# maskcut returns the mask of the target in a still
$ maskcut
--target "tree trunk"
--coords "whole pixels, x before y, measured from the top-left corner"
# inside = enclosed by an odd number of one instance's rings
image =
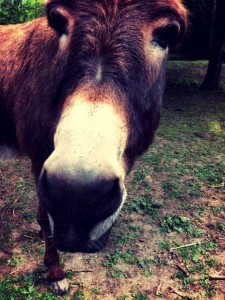
[[[211,0],[210,4],[209,5],[209,9],[211,13],[210,24],[209,41],[209,54],[212,48],[213,40],[213,35],[215,20],[216,4],[217,0]]]
[[[225,41],[225,0],[217,0],[216,8],[215,19],[213,34],[212,47],[210,53],[208,68],[207,73],[204,80],[202,84],[202,88],[205,89],[210,90],[214,89],[219,88],[219,82],[222,64],[223,54],[223,49]]]

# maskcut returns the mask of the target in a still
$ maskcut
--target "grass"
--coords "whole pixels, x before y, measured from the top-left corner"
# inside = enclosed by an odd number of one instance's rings
[[[35,281],[35,275],[28,274],[20,277],[13,276],[6,276],[1,282],[0,287],[0,291],[1,299],[4,300],[24,299],[29,300],[38,299],[49,300],[53,300],[60,299],[47,291],[43,292],[39,290],[34,287]]]
[[[62,260],[71,283],[70,291],[61,299],[119,299],[123,300],[154,299],[215,299],[224,297],[223,281],[209,280],[209,276],[218,275],[225,275],[224,266],[224,257],[225,207],[224,203],[225,159],[225,95],[224,91],[206,92],[197,89],[206,69],[206,62],[169,62],[168,84],[162,113],[161,124],[152,147],[137,161],[135,168],[127,180],[128,198],[123,210],[113,229],[108,245],[101,253],[90,255],[85,254],[63,255]],[[1,189],[0,194],[0,220],[1,224],[0,237],[0,296],[1,300],[22,299],[59,299],[48,291],[45,285],[46,269],[42,268],[43,242],[37,238],[38,228],[35,222],[36,206],[36,197],[33,190],[33,182],[30,176],[30,165],[28,160],[8,162],[0,162]],[[176,293],[171,289],[171,285],[176,287]],[[84,272],[87,268],[91,272]]]

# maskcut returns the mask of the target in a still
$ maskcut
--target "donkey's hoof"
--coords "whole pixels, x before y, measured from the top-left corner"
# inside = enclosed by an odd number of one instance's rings
[[[62,279],[64,280],[58,281],[49,282],[49,287],[53,294],[54,293],[56,295],[62,295],[66,293],[69,287],[69,284],[66,278]]]

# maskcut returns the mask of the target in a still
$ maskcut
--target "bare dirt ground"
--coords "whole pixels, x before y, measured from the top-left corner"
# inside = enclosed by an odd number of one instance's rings
[[[66,270],[75,272],[70,281],[71,285],[70,294],[72,298],[76,292],[76,299],[158,299],[205,299],[204,292],[205,288],[201,288],[197,282],[201,277],[201,272],[192,278],[198,278],[191,288],[179,290],[179,283],[176,275],[179,271],[190,276],[187,268],[178,253],[179,247],[171,250],[172,246],[180,245],[185,247],[190,244],[197,245],[212,240],[217,242],[217,247],[211,251],[206,251],[201,259],[214,258],[217,262],[216,267],[207,267],[207,274],[218,276],[225,275],[224,269],[225,259],[225,238],[211,226],[222,219],[225,223],[225,212],[215,216],[207,210],[202,219],[198,221],[200,227],[205,229],[203,236],[191,238],[176,231],[166,232],[160,232],[160,220],[163,220],[165,215],[178,215],[177,203],[172,200],[164,204],[157,219],[150,222],[141,214],[134,212],[123,211],[107,246],[102,252],[95,254],[67,254],[62,257]],[[0,217],[3,227],[0,235],[4,238],[0,248],[0,259],[4,262],[0,266],[1,279],[8,275],[20,278],[22,274],[29,274],[41,269],[34,285],[42,291],[46,289],[44,280],[45,270],[41,268],[44,244],[38,237],[39,228],[33,219],[36,211],[37,201],[34,189],[32,185],[27,190],[26,204],[22,203],[21,198],[24,194],[18,196],[6,207],[1,201],[1,211],[5,215]],[[225,200],[224,193],[218,197],[212,190],[207,189],[202,197],[198,199],[198,206],[219,208],[223,205]],[[153,186],[154,195],[155,199],[162,199],[163,192],[159,184],[164,177],[160,174],[150,180]],[[224,280],[219,280],[214,283],[214,292],[211,299],[224,299],[225,293]],[[21,179],[20,174],[14,171],[10,181],[14,179],[7,190],[8,196],[14,190],[13,181],[17,185]],[[182,211],[182,217],[196,219],[193,210]],[[22,161],[23,170],[29,169],[29,161]],[[30,182],[28,172],[25,177],[26,184]],[[137,228],[135,232],[128,233],[129,228]],[[4,232],[5,230],[9,241],[5,240]],[[159,246],[164,243],[167,250]],[[145,266],[143,260],[150,260]],[[15,299],[27,299],[20,296]],[[10,164],[5,168],[10,169]],[[70,300],[70,295],[65,297]]]

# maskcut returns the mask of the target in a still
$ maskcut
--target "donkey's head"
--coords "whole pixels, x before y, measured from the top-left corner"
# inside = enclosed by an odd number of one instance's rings
[[[144,152],[152,141],[154,134],[159,122],[162,95],[164,87],[165,65],[169,49],[181,40],[186,25],[186,12],[179,0],[57,0],[48,2],[46,8],[49,24],[56,32],[58,37],[58,54],[64,58],[63,79],[60,84],[60,92],[57,97],[58,117],[54,135],[54,150],[44,163],[38,182],[38,191],[42,203],[48,212],[55,244],[59,250],[93,252],[101,249],[105,244],[111,228],[126,198],[126,192],[124,181],[138,155]]]

